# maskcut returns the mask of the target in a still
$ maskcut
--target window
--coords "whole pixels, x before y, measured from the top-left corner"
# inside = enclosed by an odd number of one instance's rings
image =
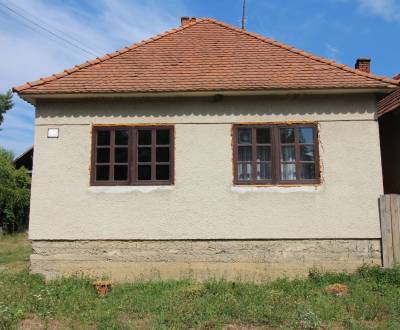
[[[173,184],[173,160],[174,156],[173,143],[173,128],[169,126],[118,126],[114,127],[96,126],[93,129],[92,160],[91,185],[158,185]]]
[[[233,143],[234,151],[234,184],[281,184],[304,183],[319,183],[319,169],[317,127],[315,124],[294,125],[277,125],[234,125]]]

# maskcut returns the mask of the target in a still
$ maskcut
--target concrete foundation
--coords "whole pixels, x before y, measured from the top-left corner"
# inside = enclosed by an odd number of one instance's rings
[[[293,277],[306,275],[311,267],[329,271],[353,271],[364,263],[381,265],[381,248],[380,239],[295,240],[221,240],[205,241],[201,240],[143,241],[32,241],[33,253],[31,257],[31,272],[42,274],[48,279],[64,275],[81,273],[96,277],[105,275],[116,281],[124,281],[191,278],[197,280],[204,280],[214,278],[223,278],[229,280],[239,280],[262,281],[284,276]]]

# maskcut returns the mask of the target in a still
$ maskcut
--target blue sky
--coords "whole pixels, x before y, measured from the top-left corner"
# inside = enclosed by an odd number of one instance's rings
[[[5,5],[74,43],[89,49],[93,53],[101,55],[180,25],[180,16],[211,17],[240,27],[242,0],[98,0],[94,1],[72,0],[0,0],[0,92],[4,92],[11,87],[55,73],[83,62],[93,57],[53,36],[12,13]],[[247,0],[247,29],[318,55],[327,57],[353,67],[356,57],[372,57],[372,71],[379,75],[393,76],[400,71],[399,55],[400,51],[400,0]],[[0,146],[10,149],[19,154],[33,144],[34,124],[34,107],[15,96],[15,106],[6,116],[0,132]]]

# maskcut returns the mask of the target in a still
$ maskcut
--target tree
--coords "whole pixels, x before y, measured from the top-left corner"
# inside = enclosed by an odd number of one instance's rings
[[[17,170],[13,162],[13,153],[2,148],[0,148],[0,229],[8,233],[27,229],[29,213],[30,191],[30,177],[27,171],[23,166]]]
[[[10,90],[4,94],[0,94],[0,127],[3,122],[4,118],[4,116],[3,115],[9,110],[13,107],[12,95],[12,91]]]

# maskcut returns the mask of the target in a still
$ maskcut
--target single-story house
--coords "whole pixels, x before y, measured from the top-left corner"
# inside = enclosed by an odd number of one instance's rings
[[[382,99],[378,103],[377,117],[379,121],[381,146],[382,164],[384,190],[385,194],[400,194],[400,116],[400,88]],[[400,74],[393,78],[400,81]]]
[[[30,175],[32,175],[33,161],[33,156],[34,148],[32,145],[30,148],[24,151],[24,152],[14,159],[14,164],[17,169],[23,167],[25,167]]]
[[[358,59],[354,68],[331,61],[270,39],[209,18],[199,19],[183,17],[180,26],[167,32],[54,75],[14,88],[18,95],[36,106],[34,167],[29,237],[33,245],[31,270],[49,276],[82,271],[91,274],[108,273],[116,280],[128,280],[140,278],[219,277],[257,280],[284,274],[291,275],[304,274],[312,267],[334,270],[352,270],[364,263],[381,264],[381,237],[378,200],[383,191],[378,123],[376,119],[377,100],[398,88],[398,81],[370,73],[370,59]]]

